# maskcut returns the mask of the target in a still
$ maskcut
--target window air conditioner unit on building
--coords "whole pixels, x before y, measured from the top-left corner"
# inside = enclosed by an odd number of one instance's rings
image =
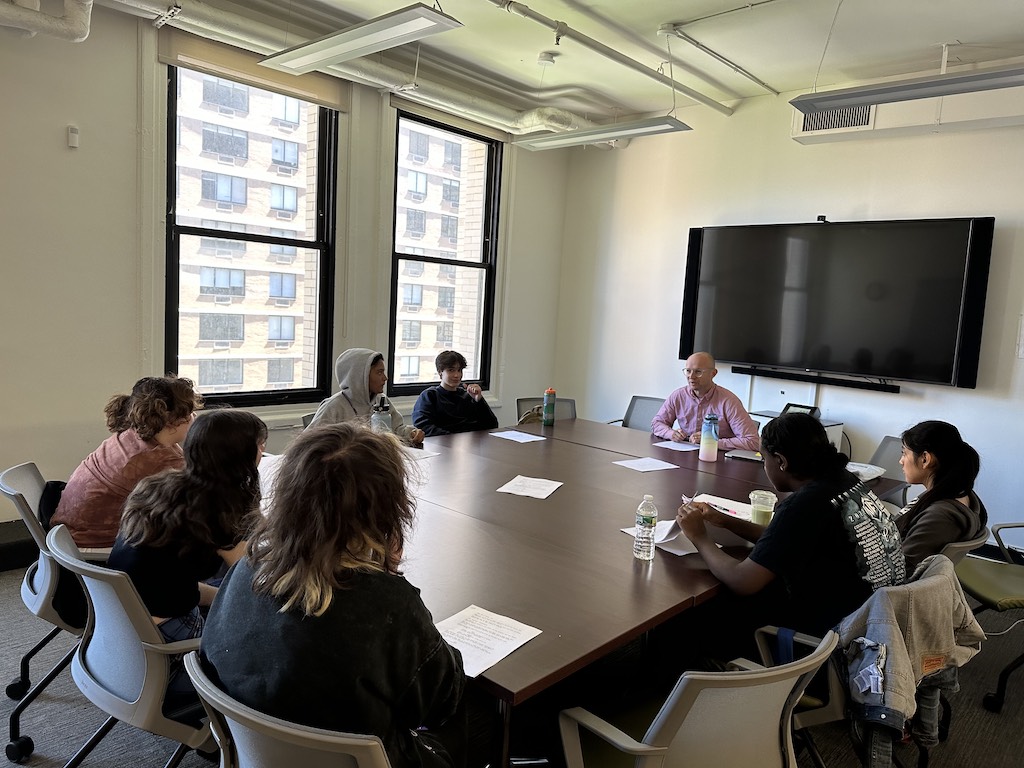
[[[229,295],[215,295],[215,303],[230,304],[232,301],[232,297]]]
[[[227,340],[217,340],[219,341],[214,341],[213,346],[214,349],[230,349],[231,345],[231,342]]]

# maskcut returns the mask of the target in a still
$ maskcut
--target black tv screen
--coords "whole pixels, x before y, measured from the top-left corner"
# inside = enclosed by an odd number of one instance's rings
[[[680,341],[681,359],[696,351],[708,351],[719,361],[769,369],[860,377],[870,380],[903,380],[973,388],[976,384],[994,221],[991,217],[919,220],[709,227],[690,229]]]

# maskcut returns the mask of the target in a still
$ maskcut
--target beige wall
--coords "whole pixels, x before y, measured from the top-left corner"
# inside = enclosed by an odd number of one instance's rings
[[[827,417],[844,422],[856,460],[866,461],[883,434],[895,434],[925,418],[954,421],[983,457],[979,489],[994,520],[1019,519],[1018,447],[1024,431],[1024,362],[1016,358],[1017,327],[1024,303],[1024,181],[1024,129],[1016,128],[803,146],[789,138],[791,94],[745,101],[729,119],[695,108],[680,113],[696,130],[638,141],[624,151],[572,150],[563,259],[563,283],[577,286],[560,293],[557,382],[580,399],[582,416],[602,420],[620,417],[632,394],[664,396],[683,383],[677,355],[687,233],[690,226],[813,221],[819,213],[836,220],[995,215],[996,228],[977,390],[901,383],[902,393],[893,395],[732,375],[725,366],[718,380],[737,393],[753,409],[778,409],[787,402],[817,403]],[[927,327],[911,331],[926,338]]]
[[[89,39],[79,45],[44,37],[22,39],[6,34],[0,47],[0,102],[3,106],[0,134],[4,183],[0,185],[0,265],[3,375],[0,379],[0,468],[33,459],[50,479],[64,477],[107,435],[101,412],[110,394],[127,390],[138,377],[162,372],[164,156],[164,68],[156,63],[154,30],[149,23],[97,6]],[[506,202],[492,392],[488,394],[502,423],[515,422],[515,395],[537,395],[548,383],[554,368],[554,335],[562,229],[566,160],[512,152],[506,156]],[[387,349],[394,126],[394,112],[376,90],[355,88],[351,113],[342,119],[335,353],[353,345]],[[286,427],[316,404],[285,409],[260,409],[269,423],[283,427],[271,435],[270,449],[279,451],[294,432]],[[72,151],[65,144],[66,125],[79,126],[82,146]],[[0,520],[14,518],[12,506],[1,505]],[[399,403],[406,414],[412,402]]]

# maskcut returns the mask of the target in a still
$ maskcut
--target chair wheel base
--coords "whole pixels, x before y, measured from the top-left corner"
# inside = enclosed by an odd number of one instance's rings
[[[31,682],[28,680],[24,680],[19,678],[12,681],[6,688],[6,694],[10,699],[19,700],[27,693],[31,686]]]
[[[983,698],[983,707],[988,711],[995,713],[1000,713],[1003,705],[1003,699],[994,693],[987,693]]]
[[[6,756],[12,762],[17,763],[21,763],[31,755],[34,749],[34,743],[30,737],[26,736],[22,736],[8,743],[6,750]]]

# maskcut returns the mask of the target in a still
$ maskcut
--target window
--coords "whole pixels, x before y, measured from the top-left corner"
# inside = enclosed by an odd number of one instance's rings
[[[218,106],[225,110],[244,112],[249,112],[249,87],[232,81],[214,77],[206,76],[203,80],[203,94],[202,99],[204,103]]]
[[[216,202],[245,205],[247,201],[247,183],[246,178],[223,174],[207,172],[202,172],[201,176],[202,180],[201,193],[202,199]]]
[[[422,305],[422,286],[415,284],[407,284],[402,286],[403,304],[406,308],[412,306],[418,308]]]
[[[411,237],[421,238],[425,235],[426,223],[426,215],[424,211],[406,210],[406,234]]]
[[[199,317],[199,339],[203,341],[244,341],[244,316],[239,314],[223,314],[201,313]]]
[[[267,379],[268,383],[283,384],[291,384],[294,380],[294,359],[274,359],[268,360]]]
[[[168,80],[166,242],[166,268],[164,360],[157,367],[199,381],[207,401],[244,407],[318,402],[330,394],[333,381],[332,333],[334,316],[332,266],[335,262],[338,113],[313,103],[176,67]],[[245,171],[216,172],[226,153],[249,155]],[[244,120],[228,114],[231,108],[244,113]],[[178,125],[196,127],[178,132]]]
[[[404,356],[399,358],[399,375],[403,377],[416,377],[419,373],[419,358],[412,356]]]
[[[227,296],[245,296],[245,271],[240,269],[234,269],[207,267],[201,267],[200,274],[200,294],[204,295]]]
[[[239,158],[248,158],[248,132],[231,128],[226,126],[204,123],[202,134],[202,148],[204,152]]]
[[[426,134],[414,131],[409,131],[408,136],[409,147],[408,156],[415,162],[423,163],[427,160],[429,153],[429,139]]]
[[[295,337],[295,318],[284,316],[272,316],[268,318],[268,338],[272,341],[294,341]]]
[[[246,242],[242,240],[203,237],[200,241],[201,248],[216,251],[225,251],[228,253],[219,255],[232,255],[246,252]],[[237,232],[242,233],[246,232],[246,225],[239,222],[233,222],[203,219],[200,226],[209,229],[213,229],[230,232]]]
[[[426,173],[415,171],[409,171],[407,175],[408,191],[409,198],[417,201],[421,201],[425,199],[427,194],[427,189],[428,177]]]
[[[241,360],[221,359],[223,360],[200,360],[198,366],[198,386],[202,388],[219,388],[227,386],[235,386],[243,384],[243,366]]]
[[[444,164],[450,167],[452,171],[457,172],[461,170],[461,163],[462,145],[458,142],[446,140],[444,144]]]
[[[406,344],[416,345],[420,342],[421,336],[421,323],[417,320],[404,320],[402,323],[402,341]]]
[[[303,110],[303,102],[293,97],[277,94],[273,94],[273,110],[272,115],[274,119],[288,124],[297,125],[300,123],[300,116]]]
[[[295,142],[275,138],[272,141],[272,161],[278,165],[294,168],[298,166],[299,150],[299,145]]]
[[[298,209],[297,203],[298,195],[298,189],[295,187],[276,184],[271,184],[271,209],[289,212],[296,212]]]
[[[436,332],[438,345],[445,346],[450,346],[453,342],[454,335],[453,332],[453,322],[438,322]]]
[[[285,273],[270,273],[269,290],[269,297],[280,299],[296,299],[296,275]]]
[[[460,183],[454,180],[444,179],[442,182],[442,201],[446,203],[453,208],[458,208],[460,199]]]
[[[441,236],[454,243],[458,238],[458,218],[454,216],[441,215]]]
[[[456,349],[466,356],[471,369],[479,373],[483,388],[490,386],[498,223],[498,192],[503,148],[500,141],[488,139],[432,121],[404,114],[399,114],[398,143],[395,159],[395,221],[392,271],[394,305],[392,309],[389,370],[393,374],[387,393],[397,396],[414,396],[435,382],[433,366],[412,369],[407,355],[400,354],[406,341],[406,321],[412,320],[423,305],[423,293],[427,291],[431,322],[436,308],[437,320],[434,342]],[[441,202],[425,202],[414,211],[406,199],[412,183],[410,174],[422,172],[416,165],[426,161],[431,142],[437,146],[438,161],[443,147],[444,167]],[[423,253],[423,242],[433,245],[435,235],[442,249]]]
[[[438,287],[438,308],[453,311],[455,307],[455,287]]]

